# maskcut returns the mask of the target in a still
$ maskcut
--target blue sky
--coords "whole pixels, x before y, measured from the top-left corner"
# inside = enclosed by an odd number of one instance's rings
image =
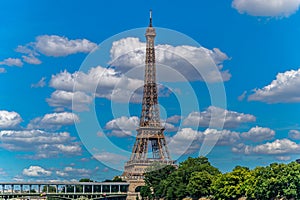
[[[299,158],[300,146],[299,107],[300,97],[300,59],[298,55],[300,28],[299,0],[283,0],[181,1],[175,0],[171,3],[167,1],[40,1],[30,0],[26,1],[0,1],[0,127],[0,181],[23,180],[76,180],[87,177],[100,181],[120,174],[125,161],[129,159],[140,114],[141,87],[143,83],[144,34],[149,18],[149,9],[153,10],[153,23],[156,28],[156,50],[162,124],[166,127],[166,136],[173,159],[180,161],[189,156],[206,155],[213,164],[224,172],[229,171],[238,164],[252,168],[258,165],[266,165],[272,162],[289,162]]]

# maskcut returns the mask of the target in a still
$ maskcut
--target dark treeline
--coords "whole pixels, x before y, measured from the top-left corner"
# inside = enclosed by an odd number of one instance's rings
[[[146,185],[141,188],[141,196],[145,199],[157,199],[161,198],[171,200],[182,199],[186,197],[190,197],[194,199],[198,199],[202,197],[219,200],[224,199],[232,200],[244,197],[251,200],[290,199],[300,199],[300,165],[296,162],[292,162],[288,164],[282,164],[274,163],[264,167],[257,167],[252,170],[246,167],[237,166],[230,172],[222,174],[218,169],[210,164],[207,158],[202,157],[190,158],[179,164],[178,168],[171,166],[162,166],[157,163],[148,169],[148,171],[145,175],[145,181]]]

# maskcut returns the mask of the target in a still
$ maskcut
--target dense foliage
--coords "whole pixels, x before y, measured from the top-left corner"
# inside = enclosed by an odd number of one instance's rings
[[[145,186],[141,188],[141,196],[145,199],[157,199],[161,198],[173,200],[178,199],[182,199],[185,197],[190,197],[196,199],[203,197],[219,200],[226,199],[234,200],[243,197],[251,200],[288,199],[300,199],[300,165],[296,162],[292,162],[288,164],[282,164],[274,163],[265,167],[258,167],[252,170],[245,167],[237,166],[230,172],[222,174],[217,168],[213,167],[205,157],[199,157],[197,158],[189,158],[185,161],[179,164],[178,168],[169,165],[163,166],[157,163],[148,169],[149,170],[145,175]]]

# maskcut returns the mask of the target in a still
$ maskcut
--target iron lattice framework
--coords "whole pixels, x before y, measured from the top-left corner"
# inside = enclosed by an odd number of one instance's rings
[[[166,141],[164,135],[164,128],[161,124],[160,117],[158,99],[158,93],[156,81],[155,49],[154,42],[156,34],[155,29],[152,25],[152,15],[150,10],[150,22],[145,34],[147,43],[146,44],[145,74],[144,79],[143,97],[142,104],[142,110],[139,127],[137,130],[137,135],[130,160],[126,163],[125,168],[125,174],[130,176],[142,176],[146,167],[151,165],[151,163],[156,162],[161,162],[167,164],[171,164],[175,163],[171,159],[167,148]]]

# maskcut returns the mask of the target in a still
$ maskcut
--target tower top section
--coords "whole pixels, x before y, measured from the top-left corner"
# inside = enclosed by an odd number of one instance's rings
[[[147,27],[145,35],[146,37],[146,47],[145,70],[144,85],[143,96],[142,109],[142,113],[140,121],[140,127],[153,127],[162,128],[160,122],[159,110],[158,99],[158,93],[156,81],[156,77],[155,54],[155,47],[154,40],[156,35],[154,26],[153,28],[152,25],[152,12],[150,9],[150,22],[149,27]]]
[[[154,38],[156,35],[155,29],[152,24],[152,10],[150,10],[150,18],[149,25],[146,31],[146,34],[145,35],[148,41],[152,42],[152,39],[148,38],[150,37]],[[154,45],[154,41],[153,39],[153,43]]]

